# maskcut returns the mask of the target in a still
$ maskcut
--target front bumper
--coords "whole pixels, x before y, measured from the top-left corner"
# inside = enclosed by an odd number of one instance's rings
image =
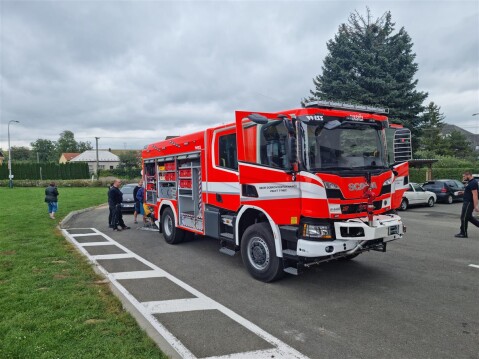
[[[369,241],[381,239],[386,242],[402,238],[404,231],[404,227],[399,216],[395,215],[376,215],[371,226],[369,226],[367,217],[338,222],[334,223],[336,236],[336,240],[330,241],[316,241],[299,239],[297,245],[297,256],[306,257],[312,258],[317,257],[329,256],[343,252],[349,252],[359,248]]]

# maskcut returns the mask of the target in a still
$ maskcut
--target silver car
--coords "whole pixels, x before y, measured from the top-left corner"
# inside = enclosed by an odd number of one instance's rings
[[[431,207],[433,207],[437,199],[436,193],[425,190],[420,184],[414,183],[409,183],[409,187],[405,193],[404,193],[400,208],[402,210],[406,210],[409,206],[414,205],[425,205]]]

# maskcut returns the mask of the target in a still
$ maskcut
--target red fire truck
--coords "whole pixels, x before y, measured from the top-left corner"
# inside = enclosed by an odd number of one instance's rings
[[[221,252],[232,255],[240,251],[245,266],[254,278],[267,282],[280,278],[284,273],[297,274],[309,267],[323,262],[340,259],[350,259],[365,251],[385,251],[387,242],[401,238],[406,229],[395,211],[399,206],[408,181],[408,161],[411,156],[410,131],[399,126],[389,126],[386,109],[319,101],[301,108],[272,113],[235,111],[236,122],[148,145],[142,152],[146,200],[167,243],[176,244],[189,237],[196,235],[213,237],[219,240]]]

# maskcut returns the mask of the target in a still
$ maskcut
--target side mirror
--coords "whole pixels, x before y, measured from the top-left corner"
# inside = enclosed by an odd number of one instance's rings
[[[290,135],[295,135],[296,133],[294,126],[291,120],[290,120],[286,118],[282,120],[287,130]]]
[[[255,113],[247,116],[247,118],[255,123],[260,124],[264,124],[268,123],[268,118],[264,116]]]
[[[294,169],[294,167],[295,163],[297,168],[297,160],[298,162],[297,153],[297,142],[296,137],[290,134],[288,137],[289,151],[288,155],[290,163],[291,163]]]

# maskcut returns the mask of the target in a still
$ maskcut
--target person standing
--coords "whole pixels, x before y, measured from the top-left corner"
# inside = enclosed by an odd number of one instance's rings
[[[136,195],[135,200],[139,201],[139,207],[141,216],[142,214],[143,219],[143,223],[146,223],[146,219],[144,209],[144,196],[145,192],[144,187],[140,187]]]
[[[126,226],[123,220],[122,215],[121,208],[121,204],[123,200],[123,195],[119,188],[121,184],[121,180],[117,179],[113,182],[113,186],[109,189],[108,198],[109,208],[112,214],[112,217],[110,226],[115,230],[120,231],[123,229],[130,229],[130,227]]]
[[[470,222],[479,228],[479,220],[473,216],[473,211],[479,212],[478,201],[478,193],[479,189],[477,180],[472,177],[472,172],[466,170],[463,174],[463,181],[469,181],[465,188],[463,200],[463,204],[461,214],[461,218],[460,233],[456,234],[455,237],[460,238],[468,238],[468,222]]]
[[[55,213],[57,212],[58,208],[58,199],[59,193],[56,186],[54,182],[51,182],[47,188],[45,190],[45,201],[48,205],[48,209],[49,213],[51,219],[55,219]]]
[[[136,185],[133,191],[133,196],[135,203],[134,219],[134,223],[137,224],[137,215],[142,212],[141,211],[140,202],[137,198],[137,194],[139,189],[143,187],[143,180],[140,180],[138,183],[137,187]]]
[[[113,228],[112,221],[113,212],[111,207],[109,207],[109,215],[108,222],[109,228]],[[110,189],[113,187],[114,181],[109,184],[107,194],[108,201],[109,201]]]

